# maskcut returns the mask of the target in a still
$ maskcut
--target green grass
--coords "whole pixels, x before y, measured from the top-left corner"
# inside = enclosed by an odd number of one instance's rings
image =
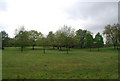
[[[115,50],[111,50],[107,48],[101,48],[99,52],[98,53],[97,49],[93,49],[90,53],[89,49],[70,49],[72,50],[68,53],[70,54],[66,54],[66,51],[48,50],[46,50],[46,54],[43,54],[43,50],[33,50],[27,49],[21,53],[20,48],[10,47],[2,51],[2,68],[3,70],[2,75],[3,79],[43,79],[117,79],[118,77],[118,52]]]

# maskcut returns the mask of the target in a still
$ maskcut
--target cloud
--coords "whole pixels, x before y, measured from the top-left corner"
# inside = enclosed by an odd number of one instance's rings
[[[12,37],[14,36],[14,30],[19,27],[19,26],[24,25],[27,30],[36,30],[41,32],[44,34],[48,34],[49,31],[53,31],[54,32],[65,24],[66,25],[71,26],[77,30],[78,29],[86,29],[95,33],[99,31],[102,32],[103,29],[106,24],[109,24],[117,22],[117,2],[79,2],[79,0],[7,0],[3,1],[0,0],[0,6],[2,2],[2,6],[3,5],[0,9],[0,11],[2,11],[6,10],[6,12],[0,13],[0,24],[3,25],[5,25],[1,28],[6,30],[4,31],[7,31],[11,38]]]
[[[118,17],[118,22],[120,25],[120,0],[118,3],[118,14],[119,12]]]
[[[5,0],[0,0],[0,11],[6,11],[6,9],[7,9]]]
[[[78,20],[82,20],[86,22],[82,23],[84,25],[85,29],[91,30],[92,32],[96,33],[96,31],[101,31],[103,30],[105,25],[110,24],[117,23],[118,21],[118,3],[116,2],[79,2],[75,4],[68,9],[67,12],[69,16],[68,15],[68,19],[71,19],[76,21]]]
[[[0,31],[4,30],[5,28],[6,27],[2,24],[0,24]]]
[[[5,30],[8,32],[11,37],[13,37],[13,34],[15,29],[22,25],[23,25],[29,30],[34,30],[32,29],[42,32],[43,34],[47,34],[50,31],[56,31],[60,26],[65,24],[66,20],[66,16],[63,10],[64,10],[64,8],[68,7],[72,4],[76,2],[78,0],[65,0],[67,1],[63,0],[6,0],[7,2],[7,12],[1,13],[0,14],[0,24],[4,24],[6,26]],[[11,33],[12,31],[13,33]]]

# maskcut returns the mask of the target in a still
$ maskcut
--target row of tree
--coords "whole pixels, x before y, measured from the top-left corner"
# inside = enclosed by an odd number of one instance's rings
[[[49,32],[47,36],[42,36],[44,35],[40,32],[34,30],[28,31],[25,30],[24,26],[21,26],[21,28],[15,30],[15,36],[14,38],[10,38],[6,32],[5,31],[1,31],[2,35],[2,49],[4,49],[4,47],[9,46],[17,46],[21,47],[21,51],[23,51],[23,49],[27,46],[32,46],[33,51],[35,48],[33,47],[38,46],[43,46],[44,54],[45,52],[45,50],[46,46],[50,46],[53,47],[54,50],[56,46],[58,50],[62,50],[63,47],[66,48],[67,54],[70,49],[74,47],[85,48],[90,48],[91,51],[91,48],[96,47],[98,48],[98,52],[100,47],[104,46],[103,38],[101,34],[98,32],[95,36],[95,38],[93,38],[93,36],[91,32],[87,30],[84,30],[80,29],[76,31],[72,28],[67,26],[63,26],[62,28],[58,30],[54,33],[51,31]],[[113,24],[115,25],[108,25],[106,26],[104,31],[103,34],[105,35],[107,42],[106,40],[106,44],[113,45],[114,47],[118,47],[120,44],[120,26],[117,24]]]

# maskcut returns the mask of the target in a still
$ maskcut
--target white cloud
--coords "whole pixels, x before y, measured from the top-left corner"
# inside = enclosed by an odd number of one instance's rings
[[[60,25],[65,24],[66,19],[65,19],[66,17],[64,16],[66,16],[64,12],[64,9],[68,7],[75,2],[77,1],[73,0],[68,0],[70,1],[66,0],[6,0],[8,9],[6,12],[0,14],[0,19],[1,17],[0,24],[3,24],[7,26],[7,29],[4,29],[9,33],[10,33],[10,36],[14,36],[13,35],[10,31],[14,32],[15,28],[16,28],[21,25],[23,25],[28,29],[35,29],[39,31],[40,31],[45,34],[50,30],[56,30],[55,26],[56,27],[59,27]]]
[[[6,0],[7,10],[3,12],[0,12],[0,22],[1,26],[5,26],[1,28],[4,29],[8,32],[11,37],[13,37],[15,29],[22,25],[24,25],[26,29],[30,30],[33,29],[42,32],[43,34],[47,34],[50,31],[54,31],[54,32],[58,29],[65,24],[66,25],[74,27],[75,29],[79,29],[80,28],[85,29],[92,26],[93,25],[95,25],[96,21],[90,19],[84,20],[86,19],[79,19],[75,20],[73,19],[69,19],[69,16],[67,10],[72,9],[71,7],[74,7],[74,4],[78,3],[80,1],[84,1],[82,0]],[[85,14],[90,16],[89,14]],[[78,12],[77,14],[79,15]],[[102,17],[104,17],[103,15]],[[94,16],[93,17],[94,19]]]

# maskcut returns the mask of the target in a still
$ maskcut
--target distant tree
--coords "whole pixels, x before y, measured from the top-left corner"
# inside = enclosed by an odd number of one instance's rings
[[[4,49],[4,47],[8,46],[8,43],[9,39],[8,35],[5,31],[1,31],[2,37],[2,49]]]
[[[120,45],[120,24],[117,24],[117,28],[116,26],[117,30],[116,38],[117,36],[117,43],[119,47]]]
[[[104,46],[103,38],[102,35],[100,35],[99,31],[95,36],[94,41],[95,45],[98,49],[99,52],[99,48]]]
[[[43,51],[45,55],[46,51],[45,52],[47,45],[48,47],[48,39],[45,37],[41,37],[43,38],[39,38],[37,41],[37,45],[43,46]]]
[[[47,36],[48,42],[49,47],[50,46],[54,46],[53,47],[54,50],[55,42],[55,35],[51,30]]]
[[[105,34],[106,40],[106,44],[112,44],[114,47],[115,48],[119,46],[120,44],[120,25],[118,24],[112,24],[114,25],[109,25],[105,26],[105,28],[103,32],[104,36]]]
[[[29,36],[30,42],[32,46],[33,51],[34,50],[34,46],[36,46],[36,41],[40,38],[42,37],[42,33],[34,30],[30,30],[32,31],[29,31]]]
[[[93,45],[93,36],[89,33],[87,34],[86,34],[84,43],[85,47],[89,47],[91,52],[91,48]]]
[[[7,43],[7,46],[10,47],[11,47],[15,46],[15,42],[14,38],[10,38],[9,36]]]
[[[2,49],[2,33],[0,31],[0,49]]]
[[[67,50],[67,55],[68,53],[69,48],[73,46],[75,43],[74,44],[74,39],[73,39],[75,35],[74,29],[70,27],[64,25],[61,29],[56,32],[57,40],[58,38],[58,43],[57,43],[60,47],[61,48],[63,46],[65,46]]]
[[[56,45],[58,50],[62,50],[62,47],[66,46],[65,45],[65,39],[66,37],[64,33],[58,30],[55,34],[55,42],[56,40],[55,45]]]
[[[78,46],[82,48],[84,47],[84,43],[86,34],[91,33],[90,31],[80,29],[76,31],[76,38],[78,41]]]
[[[22,52],[24,47],[28,46],[30,41],[29,39],[29,35],[27,31],[25,30],[24,26],[21,26],[20,29],[16,30],[17,32],[15,37],[16,45],[21,47],[21,52]]]

